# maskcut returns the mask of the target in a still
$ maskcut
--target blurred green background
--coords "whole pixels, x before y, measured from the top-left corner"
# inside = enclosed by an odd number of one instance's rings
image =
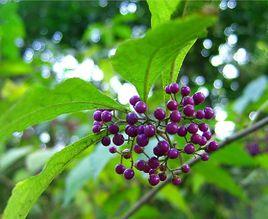
[[[112,68],[109,58],[115,53],[117,45],[127,39],[143,37],[150,26],[151,16],[146,1],[25,1],[13,2],[0,0],[0,116],[30,87],[38,85],[52,87],[67,78],[78,77],[90,82],[125,105],[130,96],[137,92],[133,86],[120,78]],[[214,27],[210,28],[206,37],[198,40],[187,56],[183,64],[179,79],[181,83],[190,85],[195,90],[200,90],[205,93],[216,112],[215,133],[219,141],[259,119],[268,113],[268,1],[247,1],[223,0],[214,4],[214,10],[218,10],[218,22]],[[268,130],[264,129],[239,141],[215,154],[209,163],[196,165],[181,187],[167,186],[150,202],[131,218],[153,218],[264,218],[268,213],[268,155]],[[69,166],[67,171],[57,178],[39,200],[28,217],[33,218],[118,218],[146,191],[150,189],[142,175],[129,183],[114,173],[114,165],[119,161],[98,145],[89,149],[78,159]],[[48,158],[68,144],[75,141],[89,133],[91,128],[91,112],[82,112],[61,116],[52,121],[31,127],[23,132],[17,132],[10,138],[0,144],[0,211],[2,212],[10,195],[15,183],[39,172]],[[156,91],[149,100],[150,106],[154,107],[158,105],[159,95]],[[201,10],[208,9],[208,2],[202,2]],[[189,1],[192,7],[201,4],[200,1]]]

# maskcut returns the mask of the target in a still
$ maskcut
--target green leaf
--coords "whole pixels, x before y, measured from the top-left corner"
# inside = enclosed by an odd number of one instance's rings
[[[33,147],[28,146],[27,147],[17,148],[8,150],[7,152],[0,157],[0,172],[2,172],[11,165],[18,160],[24,156],[31,152],[32,148]]]
[[[181,1],[182,0],[171,0],[173,1],[167,0],[160,0],[162,1],[156,0],[147,0],[151,14],[151,27],[153,28],[158,25],[165,22],[170,20],[171,16],[175,11]]]
[[[82,152],[91,145],[97,143],[106,133],[102,133],[98,135],[90,135],[66,147],[58,153],[54,154],[50,160],[49,160],[41,173],[35,176],[29,178],[23,181],[18,183],[13,190],[11,196],[9,200],[3,216],[4,219],[18,219],[25,218],[39,197],[45,190],[56,176],[60,174],[72,160],[73,160]]]
[[[23,62],[21,61],[17,61],[11,62],[5,61],[0,63],[0,71],[1,69],[0,77],[9,77],[13,76],[22,75],[31,74],[33,71],[33,69],[31,65]]]
[[[244,199],[246,198],[246,195],[242,188],[238,184],[238,183],[234,181],[227,171],[226,171],[219,166],[212,162],[210,162],[208,166],[208,164],[201,163],[197,166],[194,167],[194,171],[203,176],[204,176],[205,181],[216,186],[217,187],[226,191],[235,196],[239,198]]]
[[[106,148],[100,145],[98,145],[95,150],[90,155],[86,157],[77,164],[76,167],[71,170],[66,179],[66,189],[64,195],[64,205],[67,205],[79,190],[91,179],[96,179],[105,166],[113,156]]]
[[[65,113],[70,113],[83,110],[90,110],[98,108],[111,108],[123,111],[124,107],[99,91],[96,87],[82,80],[73,78],[66,81],[56,86],[56,88],[51,90],[43,87],[34,87],[28,92],[0,118],[0,122],[1,126],[0,131],[0,140],[5,137],[16,131],[21,131],[31,125],[33,125],[55,118],[55,117]]]
[[[268,169],[268,154],[261,154],[255,157],[255,158],[258,164],[263,168]]]
[[[190,45],[191,42],[204,33],[205,28],[211,25],[215,22],[215,17],[201,16],[194,16],[174,21],[170,21],[155,28],[147,33],[145,37],[141,39],[130,40],[120,45],[117,50],[115,55],[112,59],[112,63],[116,71],[126,80],[135,85],[142,99],[146,101],[150,89],[156,80],[161,75],[168,75],[169,78],[173,73],[175,68],[174,63],[178,62],[177,56],[185,47]],[[185,56],[182,55],[180,59],[181,59]],[[175,76],[171,77],[175,79]]]

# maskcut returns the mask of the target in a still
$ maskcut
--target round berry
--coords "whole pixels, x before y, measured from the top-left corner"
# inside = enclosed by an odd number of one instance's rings
[[[148,165],[151,167],[149,168],[156,169],[158,168],[160,164],[157,158],[155,157],[151,157],[148,161]]]
[[[171,94],[170,86],[168,84],[165,88],[165,92],[168,94]]]
[[[119,146],[123,144],[124,144],[124,136],[121,134],[115,134],[112,140],[115,145]]]
[[[118,125],[114,124],[111,124],[108,128],[109,133],[113,134],[117,134],[119,132],[119,128]]]
[[[192,97],[188,96],[187,96],[183,98],[182,102],[183,106],[190,105],[194,105],[194,101]]]
[[[216,151],[218,148],[218,143],[216,141],[212,141],[208,144],[207,149],[207,151],[210,152]]]
[[[205,132],[207,131],[209,127],[208,126],[206,123],[200,123],[198,126],[200,131]]]
[[[187,131],[192,134],[196,133],[198,130],[198,125],[194,123],[189,123],[191,124],[187,127]]]
[[[176,159],[179,155],[179,151],[175,148],[171,148],[168,152],[168,154],[167,154],[170,159]]]
[[[135,104],[134,108],[136,112],[141,113],[145,113],[147,109],[147,107],[146,103],[143,102],[143,101],[139,101]]]
[[[168,142],[163,140],[163,141],[158,142],[157,148],[158,146],[159,149],[161,154],[163,155],[167,153],[169,149],[169,143]]]
[[[129,149],[125,148],[127,149],[125,149],[122,151],[122,155],[125,159],[129,159],[131,157],[131,153]]]
[[[102,112],[100,110],[96,110],[93,114],[93,116],[94,120],[98,121],[102,121],[101,116]]]
[[[136,95],[135,95],[131,97],[129,101],[132,106],[134,106],[139,100],[140,102],[140,97]]]
[[[205,114],[203,110],[197,110],[196,113],[195,117],[198,119],[203,119],[205,116]]]
[[[114,146],[113,146],[109,148],[109,152],[112,153],[116,153],[117,151],[116,147]]]
[[[186,165],[183,165],[181,169],[183,173],[188,173],[190,170],[190,166],[188,164],[184,164]]]
[[[158,120],[160,121],[165,119],[166,114],[164,110],[161,108],[157,108],[154,112],[154,117]]]
[[[135,166],[138,170],[143,171],[146,164],[147,163],[143,160],[138,160],[135,165]]]
[[[128,136],[132,137],[136,137],[137,135],[137,127],[133,125],[129,126],[127,126],[125,130],[125,132]]]
[[[149,177],[148,182],[149,180],[150,185],[154,186],[158,184],[160,181],[160,179],[158,175],[156,174],[151,174]]]
[[[195,144],[199,144],[202,140],[202,136],[201,136],[198,134],[193,134],[191,137],[191,142]]]
[[[159,157],[164,155],[165,154],[161,152],[163,151],[161,151],[159,146],[157,146],[153,148],[153,153],[157,156]]]
[[[145,163],[145,165],[143,171],[143,172],[148,173],[149,173],[151,169],[149,165],[147,164],[149,163]]]
[[[203,136],[202,135],[200,142],[199,140],[199,145],[202,146],[206,145],[207,143],[207,139]]]
[[[169,85],[171,93],[175,94],[179,92],[179,85],[176,83],[172,83]]]
[[[184,96],[188,96],[189,95],[191,91],[190,87],[186,86],[183,86],[181,89],[181,95]]]
[[[155,135],[156,131],[155,126],[153,125],[146,125],[144,128],[144,133],[147,137],[151,137]]]
[[[176,110],[178,109],[178,105],[177,101],[173,100],[169,100],[167,104],[167,108],[171,111]]]
[[[203,133],[202,136],[203,136],[208,140],[210,140],[212,136],[211,132],[209,131],[207,131]]]
[[[145,126],[144,125],[140,125],[140,127],[139,125],[137,130],[138,134],[144,134],[144,130]]]
[[[199,92],[198,92],[194,94],[193,97],[195,105],[197,105],[203,103],[205,101],[205,97],[203,93]]]
[[[185,107],[184,105],[183,111],[186,116],[191,117],[194,115],[195,111],[194,110],[194,106],[192,105],[186,105]]]
[[[159,170],[165,172],[167,168],[165,164],[161,164],[159,168]]]
[[[162,172],[158,174],[160,181],[165,181],[167,178],[166,174]]]
[[[195,152],[195,148],[193,144],[188,143],[188,145],[187,143],[185,147],[184,148],[184,152],[188,154],[193,154]]]
[[[204,110],[205,115],[204,118],[206,119],[210,119],[214,118],[214,112],[212,108],[210,107],[206,107]]]
[[[133,149],[137,154],[141,154],[143,152],[143,148],[136,144],[137,145],[134,145]]]
[[[174,176],[172,179],[172,184],[175,185],[180,185],[182,182],[181,178]]]
[[[149,141],[148,137],[144,134],[139,134],[141,135],[138,135],[136,140],[138,145],[142,147],[145,147],[149,142]]]
[[[129,180],[133,178],[135,174],[133,170],[134,169],[126,169],[123,174],[124,174],[125,179]]]
[[[110,145],[111,141],[109,137],[108,136],[104,136],[106,137],[103,137],[101,141],[104,146],[106,146]]]
[[[101,118],[103,122],[110,122],[112,119],[112,113],[109,111],[106,110],[101,113]]]
[[[128,113],[126,117],[126,120],[128,124],[132,125],[138,122],[138,117],[136,113],[132,112],[130,113]]]
[[[187,132],[187,130],[185,126],[182,126],[178,128],[178,130],[177,134],[182,137],[186,136]]]
[[[170,120],[173,122],[179,122],[180,121],[182,117],[180,112],[177,110],[173,111],[172,111],[170,115]]]
[[[117,164],[115,168],[115,172],[118,174],[123,174],[126,169],[124,165],[120,164]]]
[[[92,128],[93,133],[99,133],[102,127],[103,126],[98,125],[94,125]]]
[[[171,122],[167,124],[166,127],[166,132],[170,134],[176,134],[178,130],[178,125],[176,123],[172,122]]]
[[[204,162],[205,161],[209,160],[209,155],[207,153],[203,153],[202,155],[201,153],[201,158]]]

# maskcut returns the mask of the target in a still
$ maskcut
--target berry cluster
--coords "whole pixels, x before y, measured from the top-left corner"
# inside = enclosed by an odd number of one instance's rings
[[[152,115],[149,115],[148,105],[141,100],[139,96],[133,96],[129,101],[134,110],[126,114],[124,119],[119,119],[114,110],[96,110],[93,115],[95,121],[92,129],[95,134],[105,130],[107,134],[101,141],[104,146],[109,146],[110,153],[118,153],[121,157],[121,162],[115,166],[115,173],[123,175],[125,179],[129,180],[133,178],[135,174],[134,169],[148,174],[148,181],[153,186],[157,185],[160,181],[165,181],[167,177],[167,172],[172,173],[172,183],[177,186],[182,182],[177,172],[188,173],[191,167],[183,161],[187,158],[185,155],[196,156],[200,156],[203,161],[207,161],[209,157],[208,153],[217,150],[218,146],[217,141],[211,141],[212,135],[205,121],[214,118],[214,113],[212,108],[208,107],[201,109],[199,105],[205,101],[205,97],[200,91],[190,96],[191,91],[188,86],[179,87],[178,83],[173,83],[165,87],[165,92],[170,95],[170,99],[166,104],[166,109],[160,108],[155,109]],[[149,156],[145,149],[152,138],[157,139],[157,143],[153,148],[152,152],[153,156]],[[175,137],[182,138],[183,144],[178,144]],[[175,168],[171,168],[170,161],[177,164]],[[125,160],[130,160],[129,168],[125,165]],[[140,159],[139,154],[143,154],[146,159]],[[124,128],[124,134],[119,131]],[[134,161],[137,156],[138,160]]]

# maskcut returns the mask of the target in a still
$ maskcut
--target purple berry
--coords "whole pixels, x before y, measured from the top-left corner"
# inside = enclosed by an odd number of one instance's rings
[[[205,115],[204,118],[206,119],[210,119],[214,118],[214,114],[215,116],[213,109],[210,107],[206,107],[204,110]]]
[[[109,126],[108,129],[109,133],[113,134],[117,134],[119,132],[119,128],[118,125],[114,124],[113,124]]]
[[[198,134],[193,134],[191,137],[191,142],[195,144],[198,144],[202,141],[202,137]]]
[[[129,180],[133,178],[135,174],[133,170],[131,169],[126,169],[123,174],[124,174],[125,179]]]
[[[204,162],[205,161],[209,160],[209,155],[207,153],[203,153],[202,155],[201,153],[201,158]]]
[[[147,163],[143,160],[138,160],[135,165],[135,166],[138,170],[143,171],[146,164]]]
[[[179,122],[180,121],[182,116],[181,117],[181,113],[177,110],[173,111],[172,111],[170,115],[170,120],[173,122]]]
[[[137,154],[141,154],[143,152],[143,148],[138,145],[134,145],[133,149]]]
[[[138,134],[144,134],[144,130],[145,126],[144,125],[140,125],[139,127],[138,125],[138,131],[137,129]]]
[[[194,94],[193,97],[195,105],[198,105],[204,102],[205,101],[205,97],[203,93],[199,92],[198,92]]]
[[[155,126],[153,125],[146,125],[144,128],[144,133],[147,137],[151,137],[155,135],[156,131]]]
[[[166,114],[164,110],[161,108],[157,108],[154,112],[154,117],[158,120],[160,121],[165,119]]]
[[[148,161],[148,165],[151,167],[149,168],[156,169],[160,166],[158,165],[160,165],[158,159],[155,157],[151,157]]]
[[[104,146],[106,146],[110,145],[111,141],[109,137],[108,136],[104,136],[106,137],[103,137],[101,141]]]
[[[179,92],[179,85],[176,83],[172,83],[169,85],[171,93],[175,94]]]
[[[203,133],[202,136],[203,136],[208,140],[210,140],[212,136],[211,132],[209,131],[207,131]]]
[[[182,127],[179,127],[177,134],[182,137],[186,136],[187,132],[187,130],[185,126],[180,126]]]
[[[99,133],[102,127],[103,126],[98,125],[94,125],[92,128],[93,133]]]
[[[148,182],[149,180],[150,185],[154,186],[158,184],[160,181],[160,179],[158,175],[156,174],[151,174],[149,177]]]
[[[144,147],[149,143],[149,139],[145,134],[141,134],[139,135],[138,135],[136,140],[138,145],[142,147]]]
[[[126,159],[132,158],[131,157],[131,153],[129,149],[124,149],[122,152],[122,156]]]
[[[112,113],[109,111],[106,110],[101,113],[101,118],[103,122],[110,122],[112,119]]]
[[[149,173],[151,169],[149,165],[147,164],[149,163],[145,163],[145,165],[143,171],[143,172],[148,173]]]
[[[140,97],[136,95],[135,95],[130,98],[129,102],[133,107],[139,100],[140,102]]]
[[[132,137],[136,137],[137,135],[137,127],[133,125],[129,125],[131,126],[127,126],[125,130],[125,132],[128,136]]]
[[[199,145],[202,146],[206,145],[207,143],[207,139],[203,136],[202,135],[200,142],[199,140]]]
[[[159,146],[157,146],[153,148],[153,152],[156,156],[160,157],[158,156],[162,156],[165,154],[163,153],[162,152]]]
[[[189,95],[191,91],[190,87],[186,86],[185,86],[181,88],[181,95],[184,96],[188,96]]]
[[[160,173],[158,174],[160,181],[165,181],[167,178],[166,174],[162,172],[163,173]]]
[[[186,116],[191,117],[194,115],[195,111],[194,110],[194,106],[192,105],[186,105],[185,107],[184,105],[183,111]]]
[[[205,132],[207,131],[209,127],[208,126],[206,123],[200,123],[198,126],[200,131]]]
[[[195,117],[198,119],[203,119],[205,116],[205,114],[203,110],[197,110]]]
[[[196,133],[198,130],[198,125],[194,123],[189,123],[191,124],[187,127],[187,131],[192,134]]]
[[[93,116],[94,120],[98,121],[102,121],[101,116],[102,112],[100,110],[96,110],[93,114]]]
[[[165,88],[165,92],[168,94],[171,94],[170,86],[168,84]]]
[[[128,113],[126,117],[126,120],[128,124],[133,125],[138,122],[138,117],[136,113],[132,112],[130,113]]]
[[[121,164],[117,164],[115,168],[115,172],[118,174],[123,174],[126,169],[125,166],[124,166]]]
[[[183,98],[182,103],[183,106],[190,105],[194,105],[194,101],[192,97],[188,96],[187,96]]]
[[[172,180],[172,184],[175,185],[180,185],[182,182],[181,178],[177,177],[173,177]]]
[[[115,145],[119,146],[123,144],[124,144],[124,136],[121,134],[115,134],[112,140]]]
[[[167,104],[167,108],[171,111],[176,110],[178,109],[178,105],[177,101],[173,100],[169,100]]]
[[[184,164],[181,169],[182,169],[183,174],[184,173],[188,173],[190,170],[190,166],[188,164]]]
[[[135,105],[134,108],[136,112],[141,113],[145,113],[147,109],[147,105],[142,101],[138,101]]]
[[[113,146],[109,148],[109,152],[112,153],[116,153],[117,151],[116,147],[114,146]]]
[[[193,154],[195,152],[195,148],[193,144],[188,143],[188,145],[187,143],[185,147],[184,148],[184,152],[188,154]]]
[[[158,146],[159,149],[161,154],[163,155],[167,153],[169,149],[169,143],[168,142],[163,140],[163,141],[158,142],[157,148]]]
[[[176,134],[178,130],[178,125],[176,123],[172,122],[171,122],[167,124],[166,127],[166,132],[170,134]]]
[[[170,159],[176,159],[179,155],[179,151],[175,148],[171,148],[168,152],[168,154],[167,154]]]
[[[217,150],[218,148],[218,143],[216,141],[212,141],[208,144],[207,148],[206,148],[208,152],[212,152]]]

